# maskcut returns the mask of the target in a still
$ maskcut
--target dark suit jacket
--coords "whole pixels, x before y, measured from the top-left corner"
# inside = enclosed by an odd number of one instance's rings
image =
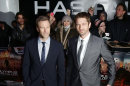
[[[67,86],[100,86],[100,77],[101,79],[100,72],[100,63],[101,55],[108,64],[109,70],[110,75],[109,73],[109,82],[108,82],[111,86],[113,82],[115,77],[115,63],[113,58],[111,54],[104,43],[103,39],[97,37],[93,35],[90,35],[90,39],[89,39],[86,52],[83,60],[82,65],[79,66],[77,60],[77,47],[78,37],[73,38],[69,40],[68,56],[67,73]]]
[[[38,39],[36,38],[34,39],[30,39],[32,40],[27,41],[25,48],[25,51],[23,61],[23,77],[25,86],[43,86],[41,82],[42,78],[42,74],[43,75],[45,82],[46,86],[64,86],[65,71],[64,64],[64,57],[63,46],[58,42],[52,39],[50,41],[50,46],[47,58],[46,63],[42,66],[40,62],[40,59],[38,51]]]

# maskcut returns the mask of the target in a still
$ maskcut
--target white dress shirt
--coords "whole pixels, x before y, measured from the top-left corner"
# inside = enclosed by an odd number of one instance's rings
[[[46,61],[49,50],[50,46],[50,36],[45,42],[45,61]],[[41,60],[42,49],[43,45],[42,42],[43,42],[40,38],[39,36],[38,41],[38,49],[40,60]]]
[[[88,35],[89,36],[87,36],[83,39],[79,36],[78,38],[77,49],[77,54],[81,44],[81,40],[83,40],[83,42],[83,46],[80,56],[80,66],[82,64],[84,57],[87,47],[90,36],[90,32]]]

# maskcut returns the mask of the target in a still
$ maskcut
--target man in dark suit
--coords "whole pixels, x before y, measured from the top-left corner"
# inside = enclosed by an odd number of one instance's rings
[[[89,28],[91,27],[90,17],[89,14],[88,14],[84,12],[80,12],[82,13],[78,13],[75,17],[76,28],[79,34],[80,35],[69,40],[68,54],[67,75],[67,86],[101,86],[100,81],[101,78],[100,73],[100,65],[101,55],[106,62],[107,62],[109,69],[109,80],[107,86],[112,86],[113,82],[114,82],[115,74],[115,63],[113,58],[111,54],[104,43],[103,39],[101,38],[99,38],[93,35],[89,32]]]
[[[27,86],[64,86],[65,71],[64,60],[64,53],[62,44],[50,38],[52,37],[48,36],[50,35],[50,23],[48,17],[44,16],[39,16],[36,21],[37,29],[38,33],[39,31],[39,36],[36,38],[30,40],[26,42],[25,51],[23,61],[23,73],[24,85]]]

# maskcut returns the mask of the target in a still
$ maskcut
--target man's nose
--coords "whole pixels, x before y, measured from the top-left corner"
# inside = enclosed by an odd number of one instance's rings
[[[79,29],[82,29],[82,25],[79,25]]]
[[[46,32],[46,29],[44,27],[44,32]]]

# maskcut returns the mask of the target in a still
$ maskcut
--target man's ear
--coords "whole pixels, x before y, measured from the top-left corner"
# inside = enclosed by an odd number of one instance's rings
[[[127,13],[125,12],[127,11],[123,11],[123,14]]]
[[[91,26],[91,21],[89,24],[89,29]]]

